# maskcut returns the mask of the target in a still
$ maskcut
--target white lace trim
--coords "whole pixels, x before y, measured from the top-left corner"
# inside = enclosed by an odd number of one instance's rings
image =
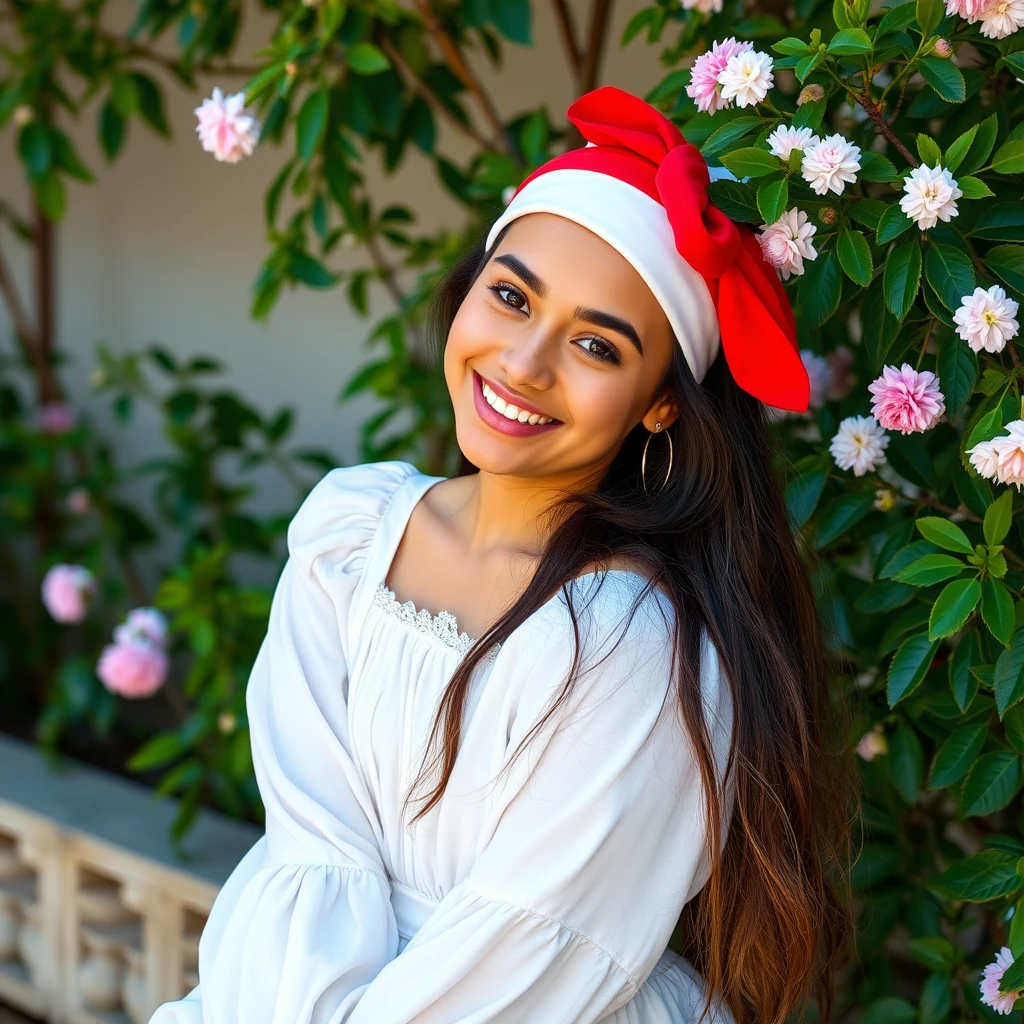
[[[433,637],[461,655],[465,654],[477,641],[465,632],[460,632],[455,615],[445,610],[440,611],[435,617],[426,609],[417,609],[413,601],[400,602],[383,580],[379,585],[374,596],[374,605],[420,631]],[[498,644],[488,655],[493,658],[497,652]]]

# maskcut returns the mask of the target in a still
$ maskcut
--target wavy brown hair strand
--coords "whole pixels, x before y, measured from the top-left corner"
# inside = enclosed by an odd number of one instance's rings
[[[420,802],[414,821],[440,801],[458,756],[464,710],[474,669],[494,645],[503,642],[544,603],[562,590],[573,624],[575,651],[569,677],[544,718],[514,751],[505,768],[573,691],[581,660],[580,634],[570,583],[596,563],[623,556],[648,578],[632,609],[633,614],[653,587],[660,587],[675,606],[673,668],[678,706],[696,756],[705,791],[709,879],[685,907],[671,944],[702,973],[708,990],[702,1020],[718,994],[741,1024],[781,1024],[810,999],[817,1003],[819,1020],[827,1020],[833,1001],[833,973],[849,932],[849,806],[854,787],[845,705],[829,688],[834,669],[824,645],[807,563],[792,534],[777,478],[780,457],[763,405],[737,386],[721,354],[698,385],[677,346],[660,388],[670,389],[682,413],[670,427],[675,457],[667,486],[645,495],[638,470],[648,431],[640,423],[630,432],[596,491],[565,494],[551,506],[555,525],[537,569],[522,595],[466,653],[443,693],[421,770],[409,794]],[[734,707],[733,741],[724,778],[718,773],[703,708],[700,657],[704,633],[716,648]],[[459,307],[508,228],[486,252],[483,238],[439,282],[431,307],[431,333],[440,353]],[[731,780],[734,796],[732,821],[723,845],[721,824],[725,787]],[[663,481],[666,467],[660,451],[648,454],[647,480]],[[462,455],[458,476],[476,471]]]

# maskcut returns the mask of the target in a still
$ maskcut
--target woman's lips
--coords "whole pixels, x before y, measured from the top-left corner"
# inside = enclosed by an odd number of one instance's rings
[[[554,421],[550,423],[533,425],[510,419],[499,413],[487,401],[482,392],[482,378],[474,369],[473,376],[474,405],[479,416],[485,423],[501,433],[511,436],[525,437],[545,432],[562,425],[560,421]]]

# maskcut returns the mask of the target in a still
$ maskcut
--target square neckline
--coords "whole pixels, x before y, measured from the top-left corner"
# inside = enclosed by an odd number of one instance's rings
[[[377,583],[372,596],[372,604],[390,617],[413,627],[415,631],[439,642],[461,658],[479,639],[460,629],[456,615],[445,608],[434,614],[429,609],[420,607],[411,598],[402,602],[387,584],[387,579],[415,508],[430,489],[437,484],[451,478],[426,474],[411,463],[406,463],[413,471],[398,486],[382,511],[377,532],[379,537],[385,524],[395,532],[394,542],[382,554],[383,570],[375,573]],[[581,580],[601,574],[631,575],[645,582],[648,578],[635,570],[608,568],[582,573],[573,580]],[[400,519],[395,519],[394,507],[401,497],[406,500],[406,508]],[[417,486],[410,502],[406,497],[408,490],[415,482]],[[501,646],[499,642],[491,652],[493,656]]]

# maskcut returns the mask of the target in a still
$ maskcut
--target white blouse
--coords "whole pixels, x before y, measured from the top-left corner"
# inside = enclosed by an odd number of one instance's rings
[[[429,487],[445,478],[426,475],[407,462],[389,461],[335,469],[318,484],[290,524],[288,560],[274,595],[268,630],[248,683],[247,708],[255,773],[266,809],[266,830],[220,889],[199,942],[199,983],[185,998],[159,1006],[149,1024],[461,1024],[531,1022],[558,1024],[690,1024],[704,996],[701,979],[689,964],[665,948],[683,906],[706,882],[704,797],[698,769],[670,684],[672,602],[654,589],[628,624],[626,615],[644,579],[627,569],[581,576],[573,585],[587,670],[571,695],[506,774],[499,774],[507,758],[559,693],[571,666],[574,634],[562,592],[537,609],[474,673],[456,765],[441,802],[411,828],[402,817],[402,801],[416,776],[440,694],[473,641],[447,611],[437,615],[397,601],[384,582],[413,508]],[[725,767],[733,709],[713,646],[706,637],[701,687],[720,773]],[[732,1022],[722,1006],[709,1022]]]

